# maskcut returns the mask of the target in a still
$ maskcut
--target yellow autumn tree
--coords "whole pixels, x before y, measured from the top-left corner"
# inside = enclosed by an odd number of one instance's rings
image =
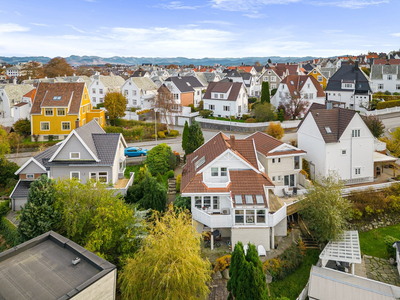
[[[127,100],[123,94],[118,92],[110,92],[105,95],[104,102],[104,106],[107,110],[108,114],[108,116],[113,126],[114,125],[115,125],[116,118],[117,119],[125,116],[125,113]]]
[[[211,265],[207,258],[205,261],[201,256],[200,249],[200,236],[192,225],[190,216],[187,210],[176,214],[171,205],[168,211],[163,215],[156,213],[153,221],[153,225],[147,238],[144,240],[142,248],[137,253],[133,259],[128,259],[120,277],[121,291],[122,299],[136,300],[173,299],[205,299],[209,293],[209,289],[206,284],[210,280],[211,270]]]
[[[267,127],[266,132],[269,135],[275,138],[281,140],[284,135],[284,130],[282,127],[280,122],[270,122],[270,125]]]

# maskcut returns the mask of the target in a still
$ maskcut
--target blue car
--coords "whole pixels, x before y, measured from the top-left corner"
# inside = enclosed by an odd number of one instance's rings
[[[125,148],[125,152],[124,153],[126,157],[147,156],[147,149],[145,149],[138,147],[127,147],[129,148]]]

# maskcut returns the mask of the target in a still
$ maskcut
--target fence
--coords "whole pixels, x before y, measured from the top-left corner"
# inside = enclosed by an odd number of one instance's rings
[[[400,112],[400,107],[393,107],[391,108],[382,109],[370,111],[365,111],[365,112],[361,114],[364,114],[366,116],[374,115],[375,116],[387,114],[391,113],[395,113]]]
[[[374,184],[356,187],[342,189],[342,196],[344,197],[348,196],[351,192],[359,192],[371,189],[376,191],[379,190],[389,187],[393,184],[396,184],[400,182],[396,181],[393,181],[395,182],[390,182],[379,184]]]

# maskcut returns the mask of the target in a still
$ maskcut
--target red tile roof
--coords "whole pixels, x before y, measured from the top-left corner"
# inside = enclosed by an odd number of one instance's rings
[[[31,100],[32,103],[36,94],[36,91],[38,90],[34,89],[30,91],[26,94],[22,96],[24,97],[28,97],[32,99]]]
[[[374,59],[373,64],[376,65],[385,65],[389,62],[390,65],[399,65],[400,63],[400,59],[389,59],[389,61],[388,61],[385,59]]]

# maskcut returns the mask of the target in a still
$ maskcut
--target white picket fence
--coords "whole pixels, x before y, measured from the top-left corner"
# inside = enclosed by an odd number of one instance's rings
[[[400,112],[400,107],[399,106],[390,108],[376,110],[370,111],[366,111],[361,114],[363,114],[367,116],[373,115],[375,116],[387,114],[392,113]]]
[[[222,125],[229,125],[237,127],[252,128],[263,127],[263,126],[267,127],[269,126],[271,122],[248,123],[247,123],[228,121],[218,120],[208,119],[200,117],[196,117],[195,121],[202,123],[206,123]],[[291,128],[295,128],[300,124],[301,120],[296,120],[292,121],[287,121],[281,122],[281,124],[282,128],[286,129]]]

